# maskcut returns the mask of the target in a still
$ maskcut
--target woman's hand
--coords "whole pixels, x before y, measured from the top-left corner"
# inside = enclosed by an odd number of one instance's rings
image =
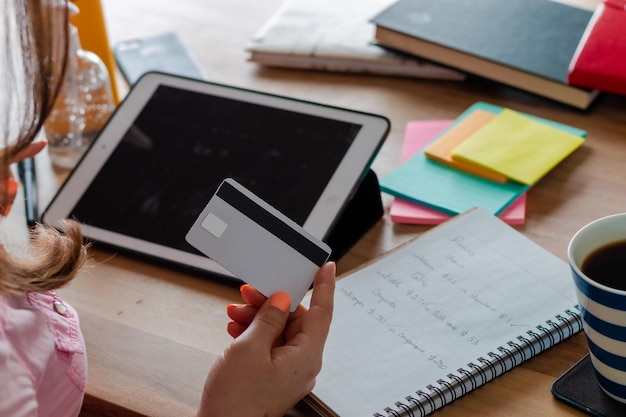
[[[212,367],[206,381],[198,417],[220,416],[240,416],[253,417],[257,416],[278,417],[282,416],[313,389],[316,377],[322,366],[322,355],[332,316],[335,282],[335,263],[326,263],[319,271],[315,279],[313,292],[309,310],[301,305],[294,313],[289,314],[290,300],[286,293],[276,293],[268,299],[250,286],[242,286],[242,295],[248,304],[228,306],[228,314],[233,320],[228,326],[228,332],[236,338]]]

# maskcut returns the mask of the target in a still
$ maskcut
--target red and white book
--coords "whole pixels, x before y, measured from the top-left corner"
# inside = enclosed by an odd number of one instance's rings
[[[626,94],[626,0],[603,0],[597,7],[586,29],[570,64],[568,74],[568,82],[573,85],[595,89],[618,94]]]

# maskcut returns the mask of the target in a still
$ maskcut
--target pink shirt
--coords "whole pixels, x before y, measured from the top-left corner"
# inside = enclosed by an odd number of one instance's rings
[[[69,417],[78,416],[82,403],[86,382],[86,359],[84,342],[75,310],[61,300],[56,293],[52,292],[32,293],[18,297],[8,297],[0,294],[0,416],[23,417]]]

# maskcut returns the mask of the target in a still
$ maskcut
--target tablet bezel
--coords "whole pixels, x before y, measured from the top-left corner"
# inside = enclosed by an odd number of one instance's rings
[[[81,197],[129,129],[159,86],[166,86],[292,111],[358,124],[362,126],[303,226],[310,233],[322,240],[328,237],[346,204],[362,180],[383,143],[389,131],[390,123],[386,117],[257,91],[157,72],[150,72],[141,77],[133,87],[47,207],[41,218],[43,223],[62,229],[61,220],[68,218]],[[197,270],[233,278],[231,273],[204,256],[140,239],[90,225],[81,224],[83,235],[90,241]]]

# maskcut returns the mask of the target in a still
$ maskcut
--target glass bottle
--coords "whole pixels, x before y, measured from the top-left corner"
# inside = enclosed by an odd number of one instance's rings
[[[115,108],[109,75],[103,62],[96,54],[82,49],[76,27],[70,26],[71,39],[66,76],[62,88],[50,114],[44,124],[44,129],[48,142],[48,147],[50,158],[53,164],[65,168],[73,168],[109,118]],[[75,14],[77,7],[69,2],[69,4]]]

